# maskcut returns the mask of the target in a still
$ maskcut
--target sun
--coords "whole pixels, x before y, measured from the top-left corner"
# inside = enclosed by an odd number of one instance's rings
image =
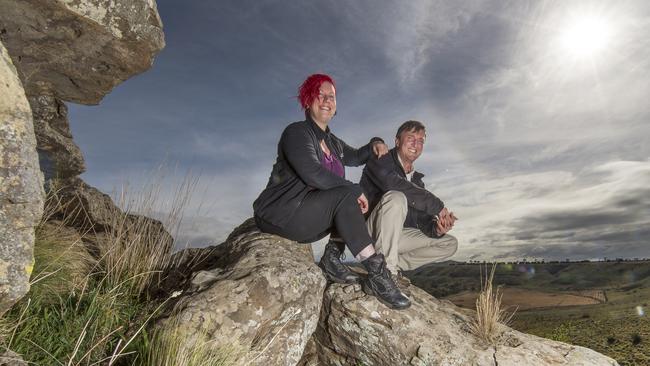
[[[612,28],[610,23],[605,18],[593,16],[583,16],[585,17],[575,18],[568,22],[566,27],[560,35],[559,41],[562,48],[570,55],[577,59],[593,58],[607,49],[612,37]]]

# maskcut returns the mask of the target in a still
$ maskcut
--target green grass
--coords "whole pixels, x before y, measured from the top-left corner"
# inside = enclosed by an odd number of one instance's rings
[[[137,285],[129,273],[122,273],[121,285],[116,285],[106,280],[107,264],[105,260],[110,254],[95,260],[87,251],[79,235],[75,235],[60,222],[50,222],[39,226],[36,232],[35,255],[35,269],[31,280],[32,285],[28,294],[3,316],[3,321],[11,330],[9,335],[4,337],[4,346],[22,355],[26,361],[40,365],[86,365],[106,363],[116,350],[120,353],[118,343],[127,341],[127,334],[141,314],[150,311],[140,295],[133,290]]]
[[[125,339],[129,324],[143,308],[138,300],[121,294],[108,292],[89,283],[91,291],[59,298],[57,302],[36,296],[30,296],[22,300],[5,317],[16,322],[16,328],[9,341],[8,348],[24,356],[25,360],[40,365],[68,364],[73,365],[90,364],[106,362],[120,339]]]
[[[69,207],[83,207],[75,202],[61,202],[54,189],[49,192],[43,221],[37,229],[34,250],[35,264],[29,293],[0,318],[0,350],[9,349],[19,354],[31,365],[130,365],[142,360],[153,344],[147,341],[146,327],[161,305],[159,300],[149,298],[149,289],[160,279],[160,275],[170,264],[172,241],[169,236],[163,233],[159,224],[135,214],[150,216],[155,212],[171,212],[164,222],[167,228],[177,228],[182,214],[182,208],[193,188],[193,183],[187,179],[176,192],[169,207],[161,208],[157,193],[160,189],[159,182],[134,197],[120,196],[124,201],[118,203],[125,211],[106,208],[111,220],[109,231],[97,235],[90,229],[82,234],[67,226],[85,213],[80,210],[70,210]]]
[[[563,309],[528,311],[518,313],[512,325],[517,330],[556,340],[589,348],[614,358],[622,365],[650,365],[650,319],[646,316],[638,316],[635,307],[612,304],[599,304],[601,305],[576,306],[569,309]]]

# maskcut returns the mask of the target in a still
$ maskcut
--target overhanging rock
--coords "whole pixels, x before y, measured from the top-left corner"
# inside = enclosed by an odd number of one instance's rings
[[[0,4],[0,38],[7,48],[18,71],[28,96],[36,96],[52,92],[55,97],[67,101],[84,104],[96,104],[117,85],[132,76],[150,68],[154,57],[164,46],[164,36],[155,1],[151,0],[2,0]]]

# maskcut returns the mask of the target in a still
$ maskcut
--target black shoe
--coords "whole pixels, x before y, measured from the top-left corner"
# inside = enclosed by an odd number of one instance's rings
[[[391,273],[387,268],[383,254],[375,254],[362,262],[368,272],[368,278],[362,281],[362,286],[363,290],[366,294],[375,296],[381,302],[385,305],[393,309],[407,309],[411,304],[410,300],[402,294],[393,280]]]
[[[340,261],[345,247],[341,242],[342,249],[336,242],[329,241],[326,246],[322,257],[319,263],[319,266],[322,270],[329,281],[344,284],[354,284],[359,283],[360,277]]]

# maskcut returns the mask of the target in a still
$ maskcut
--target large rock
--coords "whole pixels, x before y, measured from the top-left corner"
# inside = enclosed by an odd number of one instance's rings
[[[372,297],[366,296],[357,285],[331,285],[325,293],[324,303],[318,328],[314,336],[314,344],[321,346],[315,351],[308,354],[309,358],[301,361],[301,365],[315,365],[319,362],[329,365],[443,365],[447,366],[484,365],[511,365],[515,366],[530,365],[564,365],[605,366],[618,365],[616,361],[589,349],[570,345],[526,334],[504,327],[502,335],[496,345],[486,345],[470,332],[470,317],[450,302],[437,300],[422,290],[411,285],[412,307],[401,311],[390,310]]]
[[[18,70],[28,95],[37,97],[51,92],[59,99],[85,104],[97,104],[113,87],[132,76],[148,69],[152,64],[154,55],[165,46],[161,23],[154,0],[2,0],[0,4],[0,38],[8,50]]]
[[[170,318],[160,321],[157,326],[160,330],[172,327],[186,335],[187,342],[194,342],[207,336],[213,347],[230,347],[234,342],[246,352],[241,358],[239,364],[268,365],[295,365],[300,359],[306,345],[317,325],[326,281],[306,246],[272,235],[259,232],[252,220],[248,220],[235,230],[223,245],[204,250],[212,256],[197,260],[180,260],[181,268],[192,262],[193,271],[185,285],[178,285],[177,290],[185,291],[175,304]],[[196,250],[191,255],[200,255]],[[175,291],[171,287],[167,293]]]
[[[29,290],[29,279],[33,266],[34,229],[41,217],[43,210],[43,178],[39,169],[35,138],[30,107],[15,68],[1,41],[0,44],[0,252],[0,315],[4,313],[10,306]]]

